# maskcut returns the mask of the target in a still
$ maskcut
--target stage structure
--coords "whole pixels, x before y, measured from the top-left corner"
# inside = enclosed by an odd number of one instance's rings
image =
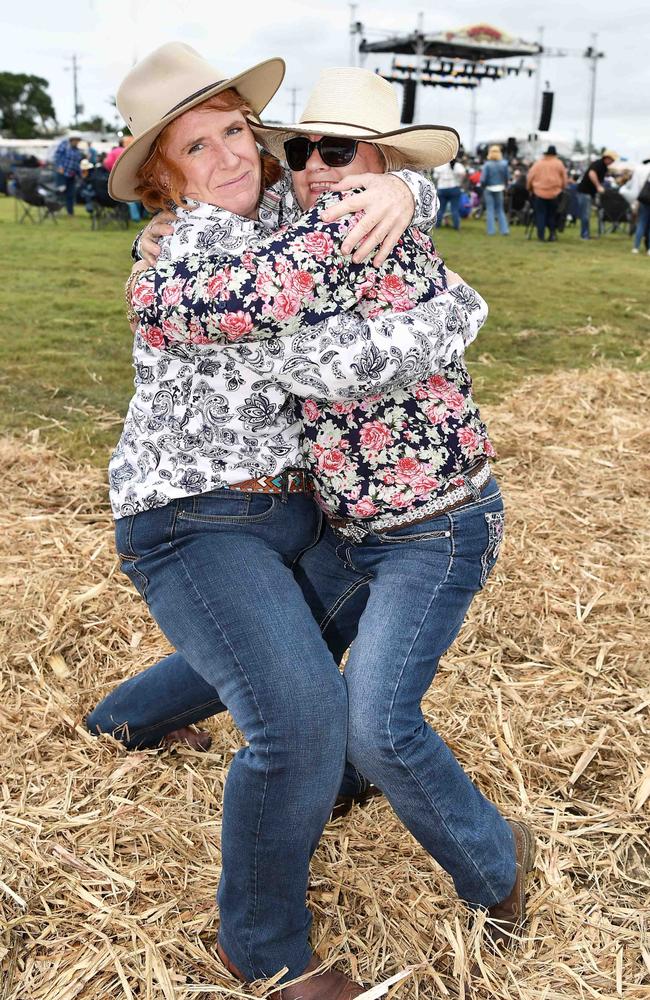
[[[480,24],[452,31],[425,34],[420,25],[415,32],[371,42],[362,37],[358,45],[358,50],[362,57],[376,53],[392,53],[394,57],[390,71],[380,73],[386,79],[403,85],[402,122],[407,125],[413,122],[419,85],[469,90],[472,94],[483,81],[495,81],[510,76],[532,76],[537,66],[523,60],[538,57],[542,51],[541,44],[514,38],[489,25]],[[476,113],[474,99],[472,105],[472,132],[475,132]],[[351,27],[360,35],[363,31],[363,26],[357,22]],[[475,134],[471,144],[475,145]]]

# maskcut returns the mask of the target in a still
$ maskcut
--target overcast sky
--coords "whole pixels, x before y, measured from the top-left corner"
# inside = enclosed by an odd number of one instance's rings
[[[79,92],[86,114],[114,118],[109,100],[132,63],[168,40],[185,41],[229,75],[265,58],[280,55],[288,62],[284,86],[267,110],[268,117],[290,121],[292,109],[291,87],[299,87],[297,98],[299,111],[322,66],[350,65],[350,4],[339,0],[107,0],[1,0],[2,70],[37,74],[47,78],[60,123],[70,123],[73,105],[70,57],[76,52],[79,62]],[[544,44],[551,48],[572,50],[565,58],[545,58],[541,80],[548,81],[556,95],[552,131],[569,139],[586,140],[589,84],[588,63],[578,54],[591,44],[591,33],[598,33],[597,47],[606,54],[598,65],[594,145],[607,145],[632,159],[650,157],[650,4],[645,0],[528,0],[494,0],[490,3],[468,0],[433,7],[419,0],[359,0],[355,17],[368,29],[368,40],[376,40],[379,30],[407,33],[417,28],[418,11],[424,11],[424,31],[431,32],[486,22],[526,41],[536,41],[540,27],[544,28]],[[534,83],[526,77],[483,83],[477,93],[477,141],[532,130]],[[471,133],[469,92],[421,87],[416,121],[453,124],[468,145]],[[391,56],[368,57],[366,67],[388,69]]]

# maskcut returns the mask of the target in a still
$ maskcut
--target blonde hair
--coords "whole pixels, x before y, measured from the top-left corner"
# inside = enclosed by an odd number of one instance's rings
[[[502,160],[502,149],[500,145],[495,144],[489,147],[487,158],[489,160]]]

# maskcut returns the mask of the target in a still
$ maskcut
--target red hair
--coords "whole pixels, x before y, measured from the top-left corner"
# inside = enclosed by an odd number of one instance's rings
[[[154,211],[170,207],[170,204],[182,205],[184,199],[182,192],[187,180],[180,168],[170,157],[168,153],[170,127],[175,123],[171,122],[162,131],[153,143],[149,156],[137,172],[138,185],[136,191],[147,209]],[[234,88],[229,88],[195,106],[192,110],[205,111],[213,110],[222,111],[240,110],[244,115],[251,112],[251,108]],[[262,168],[262,177],[260,198],[263,191],[279,180],[282,174],[282,169],[279,162],[276,158],[264,153],[261,158]]]

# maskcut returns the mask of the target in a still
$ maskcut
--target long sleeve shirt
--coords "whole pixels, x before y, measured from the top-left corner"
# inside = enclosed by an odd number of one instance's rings
[[[381,274],[371,267],[354,272],[355,299],[364,302],[366,317],[339,304],[339,312],[324,325],[311,295],[314,277],[309,262],[312,256],[335,295],[344,265],[329,254],[328,231],[297,227],[271,240],[259,241],[259,224],[231,216],[212,206],[200,206],[193,212],[181,212],[174,236],[162,253],[156,276],[146,275],[134,290],[134,302],[142,317],[135,342],[136,390],[121,439],[110,465],[111,499],[116,518],[168,502],[175,497],[217,488],[305,463],[310,448],[300,451],[301,425],[292,394],[315,397],[324,408],[323,396],[343,401],[413,383],[458,354],[476,335],[488,311],[480,298],[464,284],[447,292],[442,265],[424,236],[417,234],[409,251],[428,272],[425,303],[407,312],[419,276],[409,285],[389,269]],[[296,288],[296,273],[301,275],[300,301],[274,309],[277,298]],[[401,250],[393,266],[411,267],[407,251]],[[305,232],[312,232],[311,253],[305,258]],[[261,214],[269,226],[273,208]],[[300,266],[296,272],[292,254],[298,255]],[[277,284],[275,274],[292,280]],[[306,414],[317,403],[305,403]],[[223,262],[227,248],[231,263]]]
[[[57,147],[54,154],[53,162],[54,166],[57,171],[63,171],[64,176],[71,177],[80,175],[80,164],[84,154],[77,148],[73,147],[66,138]]]
[[[552,199],[556,197],[567,187],[569,180],[566,168],[560,159],[553,155],[546,155],[541,159],[536,161],[528,171],[526,181],[528,190],[538,197],[545,199]]]

